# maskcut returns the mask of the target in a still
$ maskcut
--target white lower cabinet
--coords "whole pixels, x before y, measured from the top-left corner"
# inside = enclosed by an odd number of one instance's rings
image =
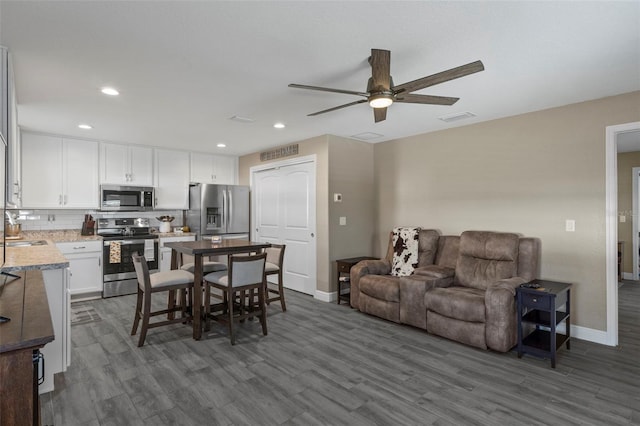
[[[184,236],[162,237],[159,240],[159,257],[160,255],[159,270],[160,272],[167,271],[171,270],[171,261],[172,249],[168,247],[164,247],[164,244],[170,242],[195,241],[195,234],[190,236]]]
[[[57,243],[57,247],[69,261],[70,276],[69,291],[71,295],[85,294],[90,293],[101,293],[103,289],[102,256],[102,241],[84,241],[80,242],[69,242]]]
[[[66,371],[70,363],[70,352],[71,348],[70,329],[70,298],[68,290],[69,269],[65,269],[43,270],[42,274],[46,291],[55,338],[53,341],[45,345],[41,350],[45,360],[44,377],[44,381],[39,387],[39,394],[47,393],[54,390],[54,382],[53,378],[54,374]]]

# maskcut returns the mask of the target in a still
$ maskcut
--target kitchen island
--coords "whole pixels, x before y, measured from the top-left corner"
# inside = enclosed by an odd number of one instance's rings
[[[0,285],[0,314],[11,319],[7,322],[0,323],[0,425],[40,425],[40,410],[38,386],[39,372],[38,364],[34,361],[39,361],[39,350],[55,339],[46,291],[41,272],[36,270],[17,273],[18,278],[5,283],[3,276]]]
[[[55,390],[53,377],[55,373],[66,371],[70,361],[70,300],[68,290],[68,270],[69,262],[58,249],[52,240],[46,240],[46,244],[40,245],[12,247],[8,241],[5,253],[5,263],[1,271],[19,275],[25,279],[22,285],[28,287],[35,282],[41,282],[45,289],[49,310],[49,317],[53,327],[54,339],[43,347],[41,351],[46,363],[44,381],[39,388],[40,394]],[[31,301],[25,299],[24,311],[26,315],[40,315],[42,311],[39,307],[33,306]],[[5,323],[0,326],[4,327],[12,321]],[[27,240],[19,240],[23,244]]]

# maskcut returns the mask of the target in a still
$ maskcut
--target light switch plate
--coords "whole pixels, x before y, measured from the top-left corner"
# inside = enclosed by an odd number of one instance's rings
[[[566,231],[569,232],[575,232],[575,220],[567,219],[566,222]]]
[[[342,202],[342,194],[340,193],[334,193],[334,202],[338,203],[341,202]]]
[[[344,226],[346,225],[346,217],[340,217],[339,220],[339,225]]]

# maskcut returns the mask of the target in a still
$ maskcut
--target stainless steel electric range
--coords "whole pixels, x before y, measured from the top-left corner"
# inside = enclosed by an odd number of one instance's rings
[[[103,275],[104,285],[103,294],[104,298],[136,293],[138,284],[132,258],[133,253],[144,254],[150,273],[157,272],[159,263],[158,258],[159,254],[157,234],[150,234],[149,219],[143,218],[99,218],[97,225],[97,234],[103,237]]]

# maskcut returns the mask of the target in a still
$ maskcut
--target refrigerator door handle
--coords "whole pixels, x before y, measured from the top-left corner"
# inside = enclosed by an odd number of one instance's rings
[[[222,233],[226,233],[227,227],[228,214],[227,207],[228,203],[227,202],[227,190],[223,188],[222,193],[223,198],[222,213]]]
[[[228,217],[227,232],[231,229],[233,229],[233,219],[234,215],[233,208],[233,192],[231,189],[227,189],[228,197],[228,202],[227,211]]]

